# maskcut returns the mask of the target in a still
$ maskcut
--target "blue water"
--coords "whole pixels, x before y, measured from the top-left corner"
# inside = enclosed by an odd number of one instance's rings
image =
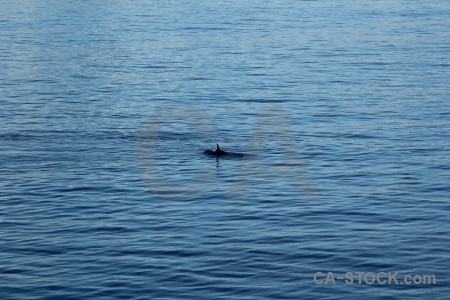
[[[261,0],[239,1],[53,1],[7,0],[0,4],[0,299],[447,299],[450,292],[449,249],[450,135],[450,9],[448,1],[265,1]],[[405,275],[436,275],[435,285],[359,284],[315,284],[314,273],[343,275],[347,272],[399,272],[398,281]],[[202,153],[216,144],[237,156],[215,158]]]

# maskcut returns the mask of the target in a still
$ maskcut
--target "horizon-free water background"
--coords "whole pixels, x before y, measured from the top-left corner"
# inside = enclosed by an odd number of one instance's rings
[[[449,266],[450,176],[449,38],[450,12],[448,1],[177,1],[29,1],[1,1],[0,7],[0,299],[442,299],[450,294]],[[436,275],[437,285],[346,285],[342,280],[333,285],[315,285],[312,275],[319,271],[343,275],[347,272],[399,272],[399,281],[405,274]],[[244,157],[210,158],[201,153],[217,144]],[[262,156],[251,154],[261,146]]]

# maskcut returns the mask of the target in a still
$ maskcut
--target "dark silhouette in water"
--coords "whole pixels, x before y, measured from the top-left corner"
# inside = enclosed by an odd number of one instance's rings
[[[216,144],[217,146],[216,150],[208,150],[204,151],[204,153],[210,155],[219,156],[228,155],[228,153],[224,151],[221,150],[218,144]]]

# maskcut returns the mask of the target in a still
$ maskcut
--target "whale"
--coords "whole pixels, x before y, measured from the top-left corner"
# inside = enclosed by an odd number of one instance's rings
[[[216,149],[214,150],[208,150],[204,151],[204,153],[210,155],[219,156],[228,155],[228,153],[220,149],[219,144],[216,144]]]

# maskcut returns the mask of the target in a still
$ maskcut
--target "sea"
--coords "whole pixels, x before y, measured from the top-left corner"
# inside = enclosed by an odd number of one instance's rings
[[[75,0],[1,0],[0,5],[0,299],[12,299],[450,299],[450,6],[447,0],[420,1],[416,0],[309,0],[187,1]],[[229,155],[204,154],[204,150],[217,148],[216,144]]]

